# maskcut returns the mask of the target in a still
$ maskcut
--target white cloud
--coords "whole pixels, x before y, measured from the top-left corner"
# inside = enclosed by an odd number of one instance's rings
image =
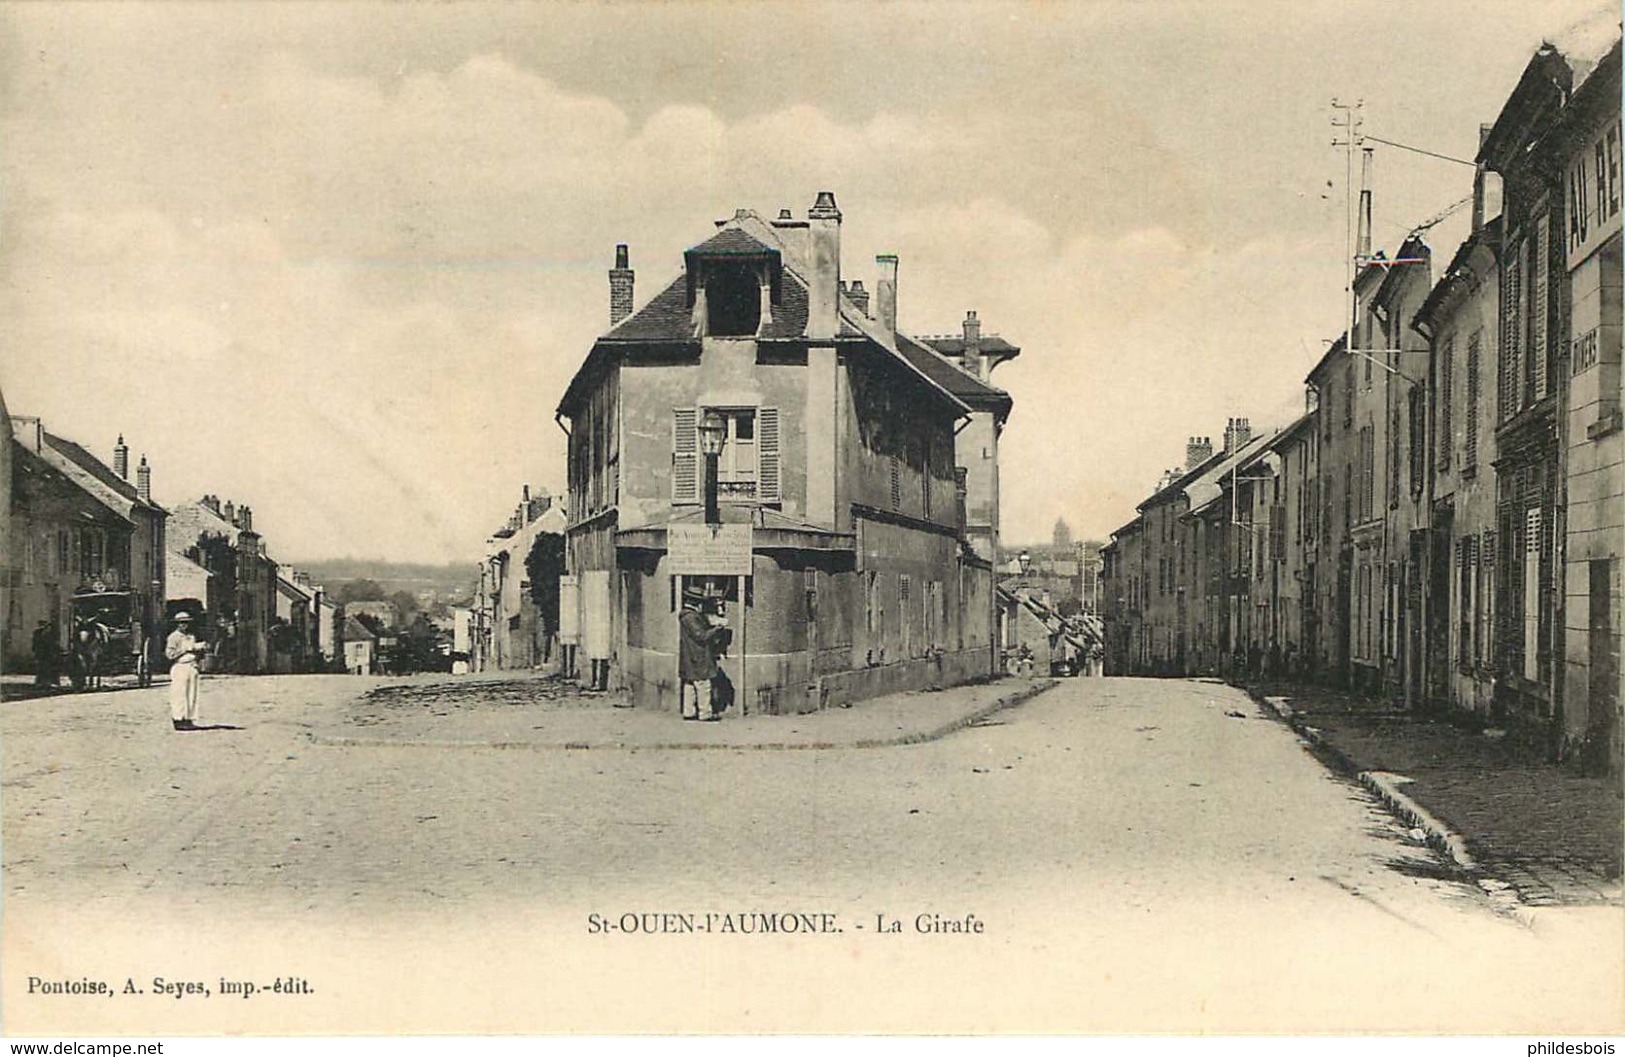
[[[1116,527],[1193,433],[1219,434],[1226,416],[1293,408],[1302,378],[1340,314],[1339,205],[1323,200],[1323,114],[1286,80],[1318,77],[1303,41],[1325,16],[1257,45],[1248,76],[1236,78],[1236,28],[1186,12],[1152,38],[1138,5],[1091,6],[1002,19],[975,10],[933,35],[919,7],[877,12],[828,39],[785,33],[791,18],[741,17],[733,32],[768,35],[777,57],[759,98],[744,90],[757,60],[719,66],[713,30],[651,8],[618,20],[614,45],[563,28],[582,20],[570,10],[510,47],[511,8],[485,25],[436,8],[237,13],[136,7],[13,9],[0,116],[0,318],[5,319],[0,375],[11,407],[105,452],[118,431],[151,456],[161,498],[216,492],[250,502],[276,553],[293,558],[345,553],[419,559],[474,557],[526,482],[561,489],[563,444],[551,410],[605,319],[611,246],[629,241],[644,298],[678,271],[681,251],[737,206],[804,211],[821,188],[839,193],[847,275],[870,279],[876,251],[902,255],[900,318],[914,331],[950,331],[970,307],[1026,350],[995,377],[1017,398],[1007,444],[1006,521],[1011,535],[1042,539],[1058,514],[1086,535]],[[1406,188],[1417,203],[1448,202],[1454,179]],[[1470,133],[1498,100],[1480,90],[1469,121],[1435,107]]]

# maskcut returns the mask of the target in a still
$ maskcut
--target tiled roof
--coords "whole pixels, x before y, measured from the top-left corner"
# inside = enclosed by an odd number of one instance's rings
[[[700,244],[685,251],[685,255],[733,255],[756,256],[767,254],[777,255],[781,252],[778,247],[767,244],[738,227],[726,227]]]
[[[0,439],[12,444],[14,493],[27,501],[49,497],[58,502],[63,502],[62,510],[69,518],[82,522],[128,527],[129,519],[120,512],[109,508],[92,494],[73,481],[39,454],[24,444],[7,438]]]
[[[1186,472],[1155,492],[1136,508],[1143,511],[1164,501],[1181,494],[1185,486],[1225,459],[1228,453],[1220,452],[1210,457],[1196,467]]]
[[[1011,397],[1002,390],[988,385],[932,351],[929,347],[899,332],[897,336],[897,350],[931,380],[970,406],[979,409],[1009,411],[1012,405]]]
[[[100,482],[133,502],[140,502],[138,491],[133,484],[124,479],[77,443],[46,431],[43,436],[47,443],[83,469],[95,476]]]
[[[764,342],[805,341],[810,301],[804,262],[780,244],[774,230],[752,214],[742,214],[702,243],[685,252],[685,257],[723,255],[771,255],[783,266],[775,281],[778,300],[772,307],[772,318],[755,337]],[[559,412],[568,415],[595,374],[597,366],[624,356],[637,356],[640,343],[655,352],[656,347],[695,343],[687,272],[671,281],[656,296],[601,337],[573,377],[558,405]],[[837,340],[872,342],[961,410],[967,406],[961,392],[987,406],[1008,405],[1009,395],[980,383],[916,342],[881,334],[878,326],[842,294],[838,306]]]
[[[941,337],[923,337],[922,341],[943,355],[957,356],[963,353],[966,347],[966,343],[962,336],[943,336]],[[1012,357],[1019,354],[1020,348],[1010,343],[998,335],[991,335],[980,338],[977,347],[980,351]]]
[[[604,336],[607,341],[692,341],[691,310],[687,300],[687,285],[685,276],[680,275],[639,310],[620,322]]]
[[[686,276],[679,276],[649,302],[606,334],[602,340],[611,342],[676,343],[695,341],[692,320],[692,307],[688,300]],[[757,336],[763,340],[798,340],[804,335],[808,314],[808,292],[798,276],[787,272],[780,288],[780,301],[772,307],[772,319]],[[845,328],[842,336],[854,337],[861,336],[857,329]]]

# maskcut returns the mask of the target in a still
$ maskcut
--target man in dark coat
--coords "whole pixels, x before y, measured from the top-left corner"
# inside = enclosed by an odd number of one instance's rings
[[[41,619],[32,636],[32,651],[35,662],[35,684],[41,686],[56,687],[58,679],[58,655],[55,629],[49,620]]]
[[[712,709],[711,693],[712,679],[717,670],[716,655],[717,630],[704,611],[705,599],[703,591],[687,587],[683,594],[683,606],[680,618],[679,670],[682,719],[688,720],[712,721],[721,717]]]

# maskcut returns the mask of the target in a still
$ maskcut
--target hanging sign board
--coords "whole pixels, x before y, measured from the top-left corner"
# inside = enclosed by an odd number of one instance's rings
[[[667,527],[667,571],[672,575],[745,576],[751,575],[752,527],[748,525],[673,524]]]

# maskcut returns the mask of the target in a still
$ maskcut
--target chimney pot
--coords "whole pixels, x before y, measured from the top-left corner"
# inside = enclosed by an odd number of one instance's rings
[[[779,212],[777,219],[783,221],[793,221],[793,212],[787,207],[783,207]]]
[[[128,448],[122,435],[119,433],[114,450],[114,470],[121,479],[128,479]]]
[[[841,214],[836,204],[834,193],[830,191],[819,191],[815,203],[809,213],[809,219],[815,220],[822,219],[833,219],[837,221],[841,220]]]

